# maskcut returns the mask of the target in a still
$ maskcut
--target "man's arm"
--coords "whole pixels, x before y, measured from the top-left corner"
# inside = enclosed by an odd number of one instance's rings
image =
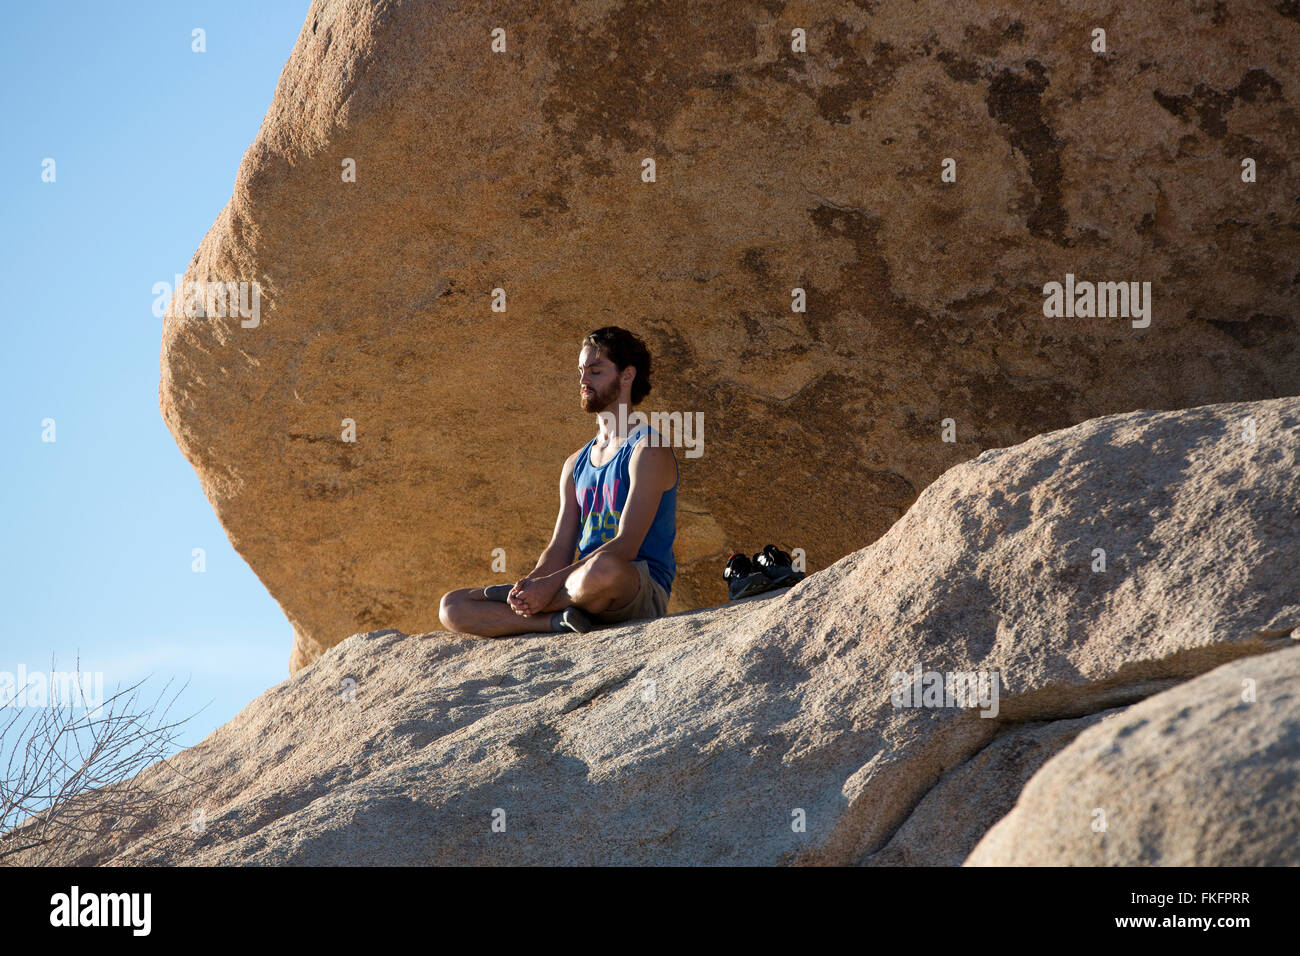
[[[527,577],[531,579],[543,577],[563,568],[571,562],[577,547],[580,532],[581,516],[574,485],[573,472],[579,452],[575,452],[567,459],[562,467],[559,487],[560,505],[551,541],[541,554],[534,569]]]

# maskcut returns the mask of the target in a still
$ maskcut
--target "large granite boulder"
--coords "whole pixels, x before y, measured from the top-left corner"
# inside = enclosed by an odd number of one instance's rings
[[[1073,719],[1035,721],[1006,729],[988,745],[948,773],[928,791],[884,847],[860,860],[858,865],[878,867],[895,866],[960,866],[990,827],[990,821],[1011,810],[1024,787],[1041,766],[1073,740],[1085,728],[1109,716],[1123,712],[1120,707]]]
[[[1300,647],[1293,639],[1288,649],[1231,663],[1133,706],[1085,731],[1030,779],[1012,811],[980,840],[966,865],[1300,866]],[[1276,628],[1300,637],[1300,606],[1280,614]]]
[[[602,324],[623,324],[646,337],[657,361],[648,410],[704,415],[704,455],[682,460],[674,611],[724,600],[720,569],[728,553],[776,542],[821,569],[882,534],[937,475],[980,452],[1111,412],[1277,397],[1300,392],[1295,208],[1299,21],[1279,3],[1125,5],[1103,15],[1083,5],[898,0],[785,8],[730,2],[498,5],[316,0],[286,64],[266,118],[239,169],[233,193],[184,273],[188,282],[257,282],[258,319],[187,314],[179,293],[162,332],[161,412],[236,547],[294,625],[293,671],[350,634],[392,626],[413,633],[436,626],[438,596],[451,587],[513,580],[530,568],[552,530],[559,466],[594,430],[578,409],[576,362],[581,335]],[[1046,316],[1045,285],[1070,281],[1150,283],[1149,318]],[[1256,162],[1256,182],[1243,182],[1243,158]],[[1095,28],[1107,31],[1105,52],[1093,52]]]

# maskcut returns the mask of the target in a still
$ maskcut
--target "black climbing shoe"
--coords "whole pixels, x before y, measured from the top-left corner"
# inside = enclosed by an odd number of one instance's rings
[[[570,605],[561,611],[553,612],[551,619],[552,631],[568,631],[576,633],[585,633],[595,628],[595,622],[580,608],[575,605]]]
[[[770,589],[773,585],[771,579],[761,571],[755,568],[747,557],[740,553],[732,553],[722,574],[728,584],[729,600],[738,600]]]
[[[492,601],[507,602],[508,596],[514,585],[505,583],[489,586],[483,588],[485,598]]]
[[[804,578],[804,572],[793,569],[791,555],[768,543],[761,553],[755,554],[753,563],[770,579],[774,588],[783,588],[793,585]]]

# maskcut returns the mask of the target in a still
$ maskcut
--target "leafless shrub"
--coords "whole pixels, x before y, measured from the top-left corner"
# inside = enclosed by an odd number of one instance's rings
[[[188,806],[198,783],[177,770],[167,759],[176,752],[180,729],[192,716],[170,721],[168,715],[187,682],[162,707],[170,680],[152,703],[140,698],[143,680],[114,693],[97,706],[35,705],[23,699],[28,688],[19,688],[15,700],[0,708],[0,739],[0,753],[9,756],[0,785],[0,865],[85,865],[99,863],[128,842],[149,844],[170,835],[169,829],[159,825],[178,816],[178,808]]]

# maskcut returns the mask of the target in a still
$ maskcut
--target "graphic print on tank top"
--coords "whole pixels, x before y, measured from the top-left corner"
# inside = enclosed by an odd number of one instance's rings
[[[591,439],[580,453],[574,467],[575,491],[580,510],[581,524],[578,546],[578,558],[582,558],[616,536],[630,485],[629,463],[635,446],[652,432],[647,426],[639,426],[619,446],[610,460],[599,466],[591,464],[591,452],[596,439]],[[675,512],[677,480],[671,488],[662,494],[656,514],[635,559],[646,561],[651,575],[669,594],[676,569],[672,548],[675,537]]]

